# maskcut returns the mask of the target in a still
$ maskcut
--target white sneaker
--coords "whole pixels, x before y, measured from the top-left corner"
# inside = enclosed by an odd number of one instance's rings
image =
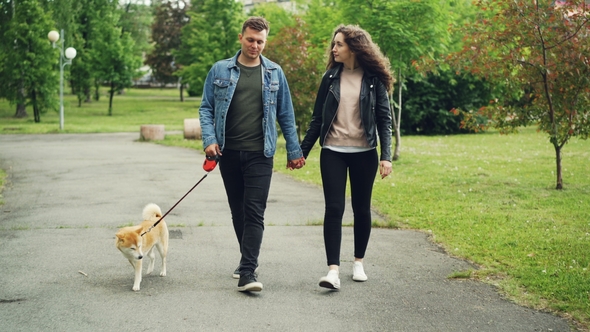
[[[367,280],[368,279],[364,271],[363,265],[362,262],[355,261],[353,265],[353,277],[352,277],[354,281],[362,282]]]
[[[339,272],[335,270],[330,270],[326,276],[320,278],[319,285],[321,287],[332,289],[339,289],[340,285]]]

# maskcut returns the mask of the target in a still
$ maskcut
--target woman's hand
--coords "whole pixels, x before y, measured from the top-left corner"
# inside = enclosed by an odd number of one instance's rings
[[[289,160],[286,168],[291,170],[295,169],[299,169],[303,167],[305,164],[305,158],[303,157],[300,158],[295,160]]]
[[[392,170],[392,164],[390,161],[382,160],[380,163],[379,171],[382,179],[391,174]]]

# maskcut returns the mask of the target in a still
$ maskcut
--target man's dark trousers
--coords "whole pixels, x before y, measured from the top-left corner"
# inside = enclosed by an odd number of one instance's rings
[[[239,243],[242,256],[240,263],[240,273],[254,272],[258,264],[258,258],[262,241],[264,228],[264,216],[269,192],[273,169],[273,158],[266,158],[262,152],[237,151],[224,149],[219,165],[231,212],[234,229]]]

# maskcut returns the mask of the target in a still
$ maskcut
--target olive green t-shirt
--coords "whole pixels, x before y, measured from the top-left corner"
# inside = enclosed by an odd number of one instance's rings
[[[263,122],[262,79],[261,66],[247,67],[237,62],[240,69],[240,76],[228,111],[226,120],[225,141],[225,148],[232,150],[245,151],[264,151]]]

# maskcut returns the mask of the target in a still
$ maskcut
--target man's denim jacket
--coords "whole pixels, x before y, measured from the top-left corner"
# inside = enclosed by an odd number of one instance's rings
[[[263,74],[263,115],[264,155],[269,158],[275,155],[278,134],[276,124],[278,122],[286,142],[287,156],[288,160],[293,160],[303,157],[299,144],[296,129],[294,112],[289,87],[281,66],[260,55]],[[212,144],[218,144],[223,152],[225,141],[225,131],[226,117],[240,74],[240,70],[236,63],[241,50],[234,57],[216,62],[210,70],[205,81],[199,115],[202,132],[203,149]]]

